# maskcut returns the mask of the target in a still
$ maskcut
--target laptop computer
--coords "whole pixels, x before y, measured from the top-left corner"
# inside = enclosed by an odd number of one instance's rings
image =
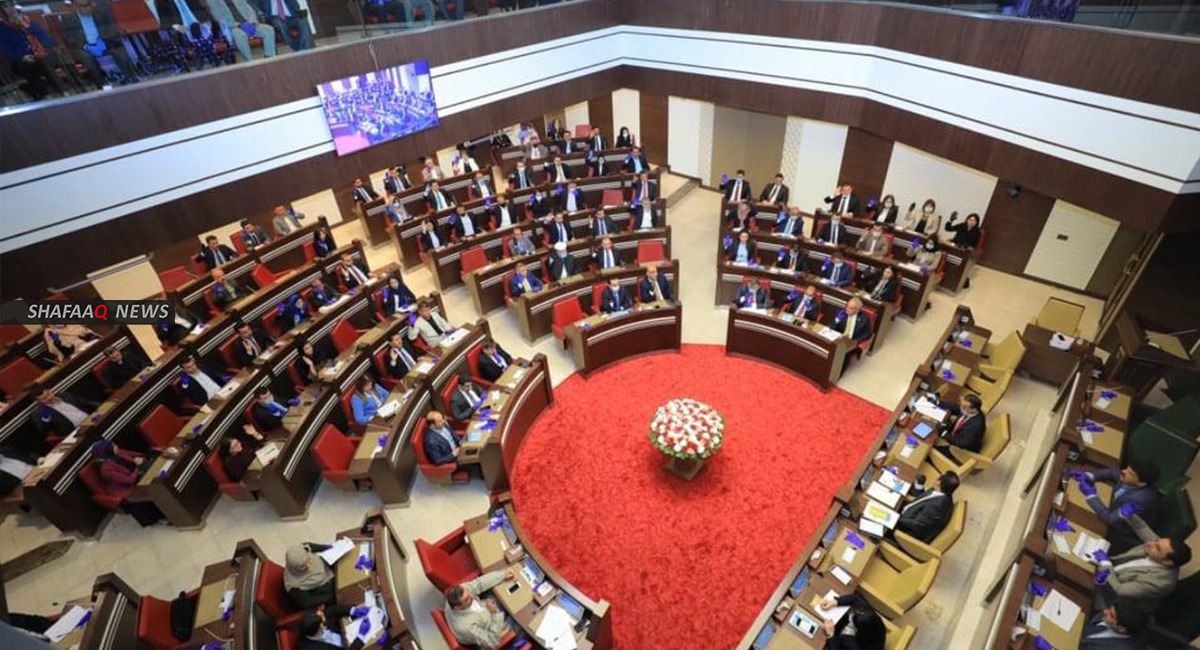
[[[795,599],[808,583],[810,576],[810,570],[805,567],[797,576],[790,587],[789,590],[790,595]]]
[[[893,445],[899,436],[899,431],[894,425],[885,436],[884,447],[889,448]]]
[[[759,633],[752,646],[752,650],[765,650],[773,638],[777,630],[775,623],[768,623]]]
[[[875,472],[875,468],[872,466],[868,466],[864,472],[860,480],[860,489],[866,490],[873,480]]]
[[[580,603],[564,592],[560,591],[557,598],[558,603],[567,613],[573,620],[578,621],[584,617],[585,612],[584,607]]]
[[[935,429],[925,421],[919,421],[913,428],[913,433],[922,440],[926,439]]]
[[[829,525],[822,538],[822,544],[827,547],[831,546],[836,539],[838,530],[838,525],[836,523]]]

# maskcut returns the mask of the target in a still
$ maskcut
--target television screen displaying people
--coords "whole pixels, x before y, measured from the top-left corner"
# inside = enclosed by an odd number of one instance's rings
[[[428,61],[422,59],[411,63],[322,84],[317,87],[338,156],[351,153],[439,125],[436,103],[432,87]]]

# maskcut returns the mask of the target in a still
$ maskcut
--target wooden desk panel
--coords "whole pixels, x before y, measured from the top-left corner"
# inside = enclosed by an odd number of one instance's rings
[[[777,310],[759,312],[731,308],[727,325],[726,354],[750,357],[786,369],[812,382],[825,392],[831,389],[839,379],[848,353],[855,345],[852,339],[844,337],[831,341],[819,336],[814,328],[823,326],[811,323],[789,323],[780,318]]]
[[[612,363],[648,353],[671,350],[678,351],[681,347],[682,308],[679,303],[660,302],[636,305],[634,310],[623,316],[595,315],[565,328],[568,345],[577,368],[585,377]]]
[[[480,457],[480,464],[484,474],[485,482],[492,494],[509,490],[509,476],[515,466],[519,450],[526,434],[536,420],[554,401],[549,369],[545,355],[537,354],[527,367],[510,367],[497,386],[508,393],[508,400],[500,412],[497,424],[485,441]]]
[[[1050,346],[1050,341],[1054,332],[1029,322],[1021,333],[1021,338],[1026,347],[1026,351],[1017,369],[1032,378],[1061,386],[1070,379],[1080,361],[1090,355],[1094,344],[1077,337],[1071,350],[1060,350]]]

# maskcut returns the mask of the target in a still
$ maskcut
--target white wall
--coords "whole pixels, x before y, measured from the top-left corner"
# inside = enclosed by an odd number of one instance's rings
[[[1026,274],[1084,290],[1120,225],[1117,221],[1058,199],[1054,206],[1025,269]]]
[[[848,127],[830,123],[794,118],[788,118],[789,138],[793,137],[792,129],[799,131],[793,166],[784,168],[790,190],[790,202],[805,211],[814,211],[818,206],[825,207],[823,200],[837,184],[846,142]],[[785,160],[789,157],[785,144]]]
[[[701,175],[700,149],[702,110],[704,103],[671,96],[668,100],[668,162],[674,172],[707,180],[707,171]],[[710,118],[707,127],[707,138],[711,142],[712,123]],[[709,162],[705,165],[706,170],[711,168],[711,145],[709,151]]]
[[[612,92],[613,132],[609,135],[610,140],[614,141],[622,126],[628,127],[635,137],[637,142],[641,143],[640,114],[640,92],[632,89],[619,89]]]
[[[961,222],[969,213],[978,213],[982,219],[993,194],[997,181],[996,177],[896,142],[893,149],[881,197],[891,193],[900,207],[900,217],[904,216],[909,205],[915,201],[918,211],[926,199],[931,198],[936,202],[938,212],[946,223],[951,213],[957,211]]]
[[[589,108],[588,102],[584,101],[564,108],[564,126],[572,133],[576,133],[576,127],[580,125],[590,125]]]

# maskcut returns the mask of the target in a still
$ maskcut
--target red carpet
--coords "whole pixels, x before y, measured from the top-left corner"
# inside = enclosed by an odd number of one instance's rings
[[[514,503],[532,542],[563,575],[590,597],[611,602],[617,643],[620,650],[722,650],[736,645],[796,557],[826,511],[835,488],[845,482],[889,413],[840,389],[824,394],[791,374],[760,363],[726,357],[722,346],[686,345],[681,355],[659,354],[616,365],[585,380],[577,373],[555,389],[556,405],[540,418],[525,440],[513,478]],[[657,407],[675,397],[692,397],[714,406],[727,420],[724,446],[691,483],[665,473],[663,456],[648,441],[648,422]]]

